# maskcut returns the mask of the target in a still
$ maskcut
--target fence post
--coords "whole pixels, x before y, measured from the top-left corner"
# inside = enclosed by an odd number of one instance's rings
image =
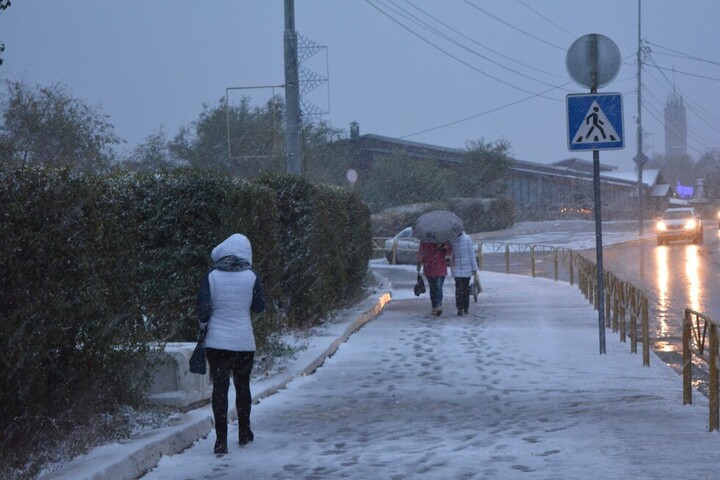
[[[649,310],[647,297],[643,296],[642,309],[642,332],[643,354],[643,366],[650,366],[649,323]]]
[[[613,305],[614,303],[612,323],[611,327],[613,332],[616,332],[618,328],[618,321],[619,311],[618,313],[619,305],[619,301],[618,297],[622,295],[622,289],[615,291],[613,298]]]
[[[685,308],[685,312],[683,320],[683,334],[682,338],[683,352],[683,365],[682,369],[683,373],[683,405],[688,404],[692,404],[692,368],[690,344],[692,324],[691,314],[689,310]]]
[[[552,250],[554,250],[554,280],[558,282],[559,277],[558,272],[558,266],[559,268],[558,261],[558,248],[556,247]]]
[[[710,323],[709,354],[709,376],[709,401],[710,405],[709,424],[709,431],[720,430],[720,407],[718,387],[718,327],[714,323]]]
[[[535,258],[535,246],[531,244],[530,250],[531,248],[531,266],[532,278],[536,277]]]
[[[509,248],[509,244],[506,244],[505,247],[505,256],[506,270],[506,274],[509,274],[510,272],[510,259],[509,261],[510,255]]]
[[[574,254],[572,250],[571,250],[569,254],[569,270],[570,286],[574,285]]]
[[[605,315],[604,322],[606,327],[610,326],[611,316],[611,299],[614,294],[614,290],[611,285],[615,282],[606,282],[606,290],[607,294],[605,296],[605,309],[604,311]]]

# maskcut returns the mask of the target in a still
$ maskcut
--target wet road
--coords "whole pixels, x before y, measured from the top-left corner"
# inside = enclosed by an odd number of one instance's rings
[[[651,323],[651,337],[654,341],[654,349],[666,362],[675,365],[680,359],[682,336],[682,323],[684,308],[688,307],[705,314],[716,320],[720,318],[720,242],[717,226],[713,224],[705,227],[705,239],[703,245],[695,245],[685,242],[677,242],[664,246],[658,246],[656,241],[648,239],[605,247],[603,251],[604,268],[645,291],[648,297]],[[594,259],[594,250],[590,254]]]

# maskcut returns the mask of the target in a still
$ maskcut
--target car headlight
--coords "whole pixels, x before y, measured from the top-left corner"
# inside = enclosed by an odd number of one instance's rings
[[[689,219],[685,224],[684,228],[687,230],[691,230],[696,228],[697,227],[697,223],[696,220],[692,219]]]
[[[662,221],[658,221],[656,225],[656,229],[659,231],[665,231],[667,228],[665,223],[661,220]]]

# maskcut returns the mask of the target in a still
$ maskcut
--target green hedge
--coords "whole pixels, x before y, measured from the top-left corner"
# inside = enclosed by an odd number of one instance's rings
[[[143,386],[135,382],[144,377],[134,374],[129,358],[142,357],[147,351],[148,333],[137,325],[138,309],[126,299],[133,298],[132,270],[127,268],[128,257],[123,253],[125,246],[133,243],[121,226],[126,217],[106,193],[103,183],[68,171],[52,171],[39,168],[28,168],[9,172],[0,172],[0,203],[2,210],[0,226],[0,276],[2,283],[0,334],[0,405],[0,429],[3,433],[0,451],[8,455],[30,445],[42,434],[52,444],[53,433],[72,428],[76,418],[84,419],[98,411],[111,410],[119,403],[135,401]]]
[[[50,430],[61,432],[94,412],[111,412],[119,405],[139,401],[146,390],[147,376],[134,371],[150,359],[148,342],[193,341],[197,335],[196,299],[200,281],[210,267],[210,251],[232,233],[241,232],[252,241],[254,266],[263,281],[268,311],[254,319],[259,349],[269,348],[274,336],[289,326],[313,326],[331,309],[342,305],[362,287],[371,253],[370,212],[357,196],[344,190],[314,185],[298,177],[276,176],[247,182],[204,171],[180,170],[159,174],[96,177],[65,170],[27,167],[0,171],[0,276],[2,283],[0,318],[0,431],[4,431],[0,452],[12,452],[46,438]]]

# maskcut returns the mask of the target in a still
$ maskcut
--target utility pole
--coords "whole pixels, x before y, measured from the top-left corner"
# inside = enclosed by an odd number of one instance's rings
[[[301,154],[300,133],[301,129],[299,71],[297,34],[295,30],[294,7],[294,0],[284,0],[284,14],[285,20],[284,43],[285,85],[286,121],[285,135],[286,139],[287,173],[293,175],[301,175],[301,167],[302,161]]]
[[[641,79],[642,67],[642,50],[641,27],[641,0],[638,0],[638,39],[637,62],[638,66],[637,79],[637,154],[634,160],[637,166],[638,178],[638,203],[639,235],[642,236],[644,232],[644,206],[643,183],[643,166],[648,159],[643,152],[642,115],[642,83]]]

